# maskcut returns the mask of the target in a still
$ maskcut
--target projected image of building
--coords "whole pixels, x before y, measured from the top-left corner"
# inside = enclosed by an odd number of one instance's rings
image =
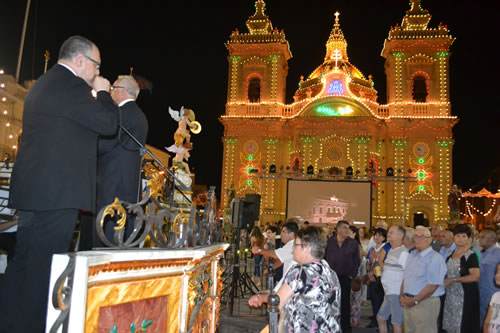
[[[313,206],[309,208],[309,216],[304,219],[312,223],[336,223],[339,221],[344,219],[348,212],[349,207],[349,203],[340,199],[333,195],[329,200],[327,199],[318,199],[313,202]]]

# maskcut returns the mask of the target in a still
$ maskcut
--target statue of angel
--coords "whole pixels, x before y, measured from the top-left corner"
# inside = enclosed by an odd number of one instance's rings
[[[188,127],[195,135],[201,131],[201,126],[199,122],[195,121],[195,114],[193,110],[186,108],[182,106],[180,111],[173,110],[169,106],[169,112],[171,116],[174,120],[178,122],[178,128],[174,134],[174,138],[175,144],[180,148],[183,144],[185,139],[189,144],[191,136],[189,133]]]
[[[190,156],[190,152],[193,147],[191,142],[186,142],[180,146],[174,144],[169,147],[165,147],[166,150],[170,152],[175,153],[175,157],[172,160],[172,167],[176,167],[180,169],[185,171],[190,177],[193,174],[190,172],[189,165],[183,160],[188,161]]]

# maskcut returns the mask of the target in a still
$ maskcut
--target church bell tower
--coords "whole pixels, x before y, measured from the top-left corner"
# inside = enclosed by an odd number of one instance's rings
[[[239,105],[246,105],[252,109],[252,104],[261,103],[285,103],[286,79],[288,71],[288,61],[291,57],[289,46],[284,33],[273,27],[270,18],[264,13],[266,4],[263,0],[258,0],[255,4],[255,13],[245,22],[249,33],[240,33],[236,30],[231,34],[230,39],[226,44],[229,54],[228,59],[229,65],[228,88],[226,115],[236,114]],[[254,108],[256,114],[272,113],[276,110]]]
[[[398,116],[413,115],[450,116],[449,75],[449,49],[454,39],[449,33],[447,27],[441,24],[436,28],[428,28],[432,16],[420,6],[420,0],[411,0],[411,9],[406,12],[401,24],[391,28],[388,37],[385,41],[382,56],[386,59],[385,68],[387,79],[387,100],[392,109],[391,113]]]

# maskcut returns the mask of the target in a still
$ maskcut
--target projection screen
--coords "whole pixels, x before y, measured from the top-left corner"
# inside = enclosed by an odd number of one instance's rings
[[[315,224],[336,223],[340,220],[346,220],[359,226],[365,226],[369,228],[371,224],[371,192],[372,184],[368,181],[341,181],[319,180],[295,180],[289,179],[287,183],[287,218],[295,217],[303,221],[308,221]]]

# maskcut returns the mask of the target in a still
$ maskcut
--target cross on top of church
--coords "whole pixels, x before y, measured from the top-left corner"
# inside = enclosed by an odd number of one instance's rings
[[[342,54],[340,50],[339,49],[335,49],[332,54],[332,59],[335,59],[335,67],[338,68],[338,60],[341,60],[342,58]]]

